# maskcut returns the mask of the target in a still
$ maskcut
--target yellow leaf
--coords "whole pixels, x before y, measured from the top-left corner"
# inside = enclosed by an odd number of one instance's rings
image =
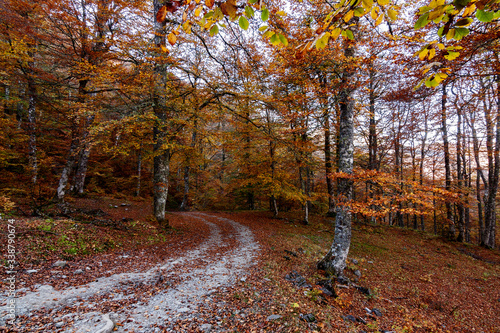
[[[437,46],[440,50],[443,50],[445,48],[444,44],[440,43],[438,43]]]
[[[331,33],[331,38],[333,39],[337,39],[341,32],[341,29],[337,27],[337,28],[334,29]]]
[[[450,29],[446,35],[446,39],[448,40],[453,39],[453,38],[455,34],[455,29]]]
[[[174,45],[175,45],[177,38],[174,33],[169,33],[169,35],[167,37],[168,42],[173,46]]]
[[[375,20],[377,19],[379,11],[379,7],[373,7],[370,14],[372,19]]]
[[[381,13],[377,19],[375,23],[375,26],[381,25],[379,24],[381,23],[383,19],[383,15]]]
[[[387,12],[388,15],[391,20],[393,21],[397,20],[397,14],[398,14],[396,10],[391,9],[390,8]]]
[[[476,7],[476,5],[474,4],[471,5],[465,8],[464,13],[463,12],[462,17],[465,17],[471,14],[475,11]]]
[[[163,45],[161,45],[161,49],[163,52],[168,54],[169,52],[167,48]]]
[[[212,8],[214,6],[215,2],[215,0],[205,0],[205,4],[208,8]]]
[[[384,6],[389,4],[390,0],[379,0],[377,1],[379,5]]]
[[[429,51],[429,49],[428,48],[424,48],[424,49],[420,51],[418,55],[421,61],[422,60],[427,56],[427,55]]]
[[[202,6],[198,6],[195,11],[194,13],[195,17],[197,17],[201,14]]]
[[[429,51],[428,59],[430,60],[435,56],[436,52],[437,51],[433,48],[432,47]]]
[[[344,16],[344,20],[346,23],[349,22],[354,15],[354,11],[352,10],[351,10]]]

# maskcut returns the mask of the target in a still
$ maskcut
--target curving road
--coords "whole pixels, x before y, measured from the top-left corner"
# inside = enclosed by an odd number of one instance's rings
[[[195,315],[199,303],[209,301],[211,293],[217,288],[229,285],[237,279],[243,277],[247,268],[252,265],[259,248],[250,229],[232,220],[202,213],[178,213],[188,219],[199,219],[209,226],[210,234],[200,246],[149,270],[141,273],[124,273],[101,278],[88,284],[56,291],[50,286],[41,286],[36,292],[29,292],[24,296],[17,299],[17,314],[31,316],[33,311],[42,310],[55,319],[44,327],[34,327],[22,322],[21,331],[29,332],[38,330],[56,332],[108,333],[113,329],[113,322],[118,323],[116,332],[161,332],[160,327],[168,330],[178,319],[185,319]],[[107,314],[92,310],[97,309],[103,296],[112,301],[135,300],[126,302],[127,305]],[[134,289],[138,284],[147,291],[137,298]],[[0,307],[0,317],[4,318],[6,307]],[[168,281],[181,281],[168,288]],[[235,243],[235,246],[228,246],[228,242]],[[75,310],[68,314],[67,308]],[[229,234],[221,232],[231,230]],[[65,307],[66,311],[58,313]],[[150,295],[144,299],[144,294]]]

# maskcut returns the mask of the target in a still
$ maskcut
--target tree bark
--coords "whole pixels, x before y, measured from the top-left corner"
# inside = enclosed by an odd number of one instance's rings
[[[352,214],[349,206],[352,195],[352,189],[353,185],[350,177],[339,177],[337,187],[339,203],[336,208],[335,232],[334,241],[329,251],[323,259],[318,263],[318,267],[337,277],[343,275],[350,246],[351,240],[351,232]],[[351,175],[353,170],[354,134],[354,105],[352,97],[353,89],[350,85],[354,72],[348,61],[355,56],[355,45],[353,41],[344,40],[344,55],[346,59],[346,63],[343,72],[341,86],[343,88],[339,96],[340,100],[339,145],[338,149],[339,155],[339,171],[347,175]]]
[[[167,142],[166,128],[167,112],[165,104],[165,98],[163,95],[165,92],[165,83],[166,69],[164,64],[157,60],[154,65],[155,82],[153,89],[153,110],[156,120],[153,130],[153,138],[154,142],[153,151],[154,156],[153,161],[154,166],[153,173],[153,207],[154,215],[161,228],[165,229],[169,227],[168,221],[165,217],[165,213],[169,184],[168,179],[169,175],[170,149],[163,147]],[[153,16],[155,32],[154,39],[158,56],[161,54],[161,46],[166,44],[165,31],[165,23],[160,23],[156,21],[156,14],[163,4],[158,0],[153,0],[153,5],[154,9]]]
[[[445,171],[445,188],[447,191],[451,191],[451,174],[450,157],[448,136],[447,127],[447,111],[446,107],[447,99],[447,87],[444,83],[442,87],[441,110],[441,128],[443,144],[444,153]],[[446,209],[446,213],[448,225],[448,236],[451,240],[455,238],[455,226],[451,204],[449,201],[445,202]]]

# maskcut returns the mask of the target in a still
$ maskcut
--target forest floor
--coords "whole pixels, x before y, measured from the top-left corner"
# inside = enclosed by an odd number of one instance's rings
[[[16,229],[16,279],[18,318],[15,325],[0,328],[4,332],[98,332],[109,323],[102,315],[109,314],[117,332],[428,332],[500,332],[500,253],[468,244],[449,242],[431,234],[381,225],[355,224],[347,276],[351,280],[332,283],[337,295],[329,295],[330,289],[316,263],[325,254],[333,239],[333,227],[327,218],[313,217],[309,226],[302,225],[292,214],[286,214],[284,219],[273,219],[268,212],[210,212],[168,213],[171,230],[159,233],[152,220],[149,202],[104,198],[94,199],[88,198],[71,201],[72,213],[63,218],[34,218],[14,217]],[[6,270],[1,271],[0,312],[5,309],[8,284]],[[7,232],[1,232],[0,242],[7,245]]]

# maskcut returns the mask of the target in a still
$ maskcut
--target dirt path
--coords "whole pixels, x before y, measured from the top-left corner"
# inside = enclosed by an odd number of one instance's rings
[[[169,330],[177,320],[185,319],[196,316],[196,309],[201,302],[209,302],[211,293],[217,288],[227,286],[245,275],[245,269],[252,264],[259,248],[250,229],[232,220],[202,213],[182,213],[185,218],[199,219],[210,227],[210,235],[201,245],[145,272],[135,273],[123,273],[101,278],[88,284],[56,291],[50,285],[45,285],[17,299],[17,314],[26,316],[27,320],[22,324],[21,331],[82,332],[105,333],[112,325],[110,319],[117,324],[118,332],[160,332],[165,329]],[[29,318],[36,319],[44,315],[52,318],[52,322],[36,327],[30,325]],[[116,304],[112,313],[104,313],[100,310],[103,300]],[[6,308],[1,307],[0,315],[3,319]]]

